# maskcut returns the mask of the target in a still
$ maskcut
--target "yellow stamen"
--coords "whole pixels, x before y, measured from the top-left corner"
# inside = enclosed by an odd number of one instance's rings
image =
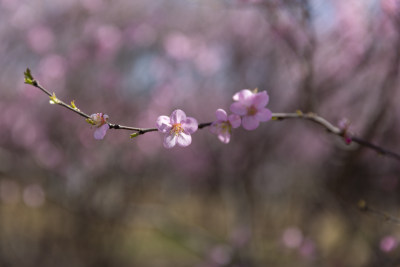
[[[257,110],[254,106],[250,106],[252,107],[247,108],[247,114],[251,116],[252,116],[256,114],[257,114]]]
[[[180,134],[182,131],[183,133],[183,128],[181,124],[182,123],[177,123],[172,125],[171,134],[175,134],[176,136]]]

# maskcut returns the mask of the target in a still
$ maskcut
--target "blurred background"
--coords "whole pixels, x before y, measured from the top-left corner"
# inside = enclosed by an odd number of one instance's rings
[[[110,115],[110,122],[137,127],[154,127],[156,118],[179,108],[200,122],[214,121],[216,108],[228,110],[234,93],[244,88],[267,90],[270,97],[269,108],[274,112],[313,111],[335,124],[344,117],[351,121],[350,131],[389,150],[400,152],[400,93],[398,79],[400,56],[400,2],[396,0],[151,0],[62,0],[0,0],[0,266],[155,266],[240,267],[263,266],[395,266],[400,264],[400,226],[381,215],[357,209],[357,202],[362,200],[375,209],[400,218],[400,162],[354,144],[349,145],[313,123],[299,120],[269,121],[253,132],[235,128],[230,144],[224,145],[206,128],[195,133],[190,147],[167,150],[162,145],[162,134],[154,132],[129,140],[129,131],[109,130],[104,140],[93,140],[93,130],[81,117],[59,106],[51,105],[47,96],[34,87],[23,84],[23,72],[28,67],[43,86],[68,103],[73,99],[79,108],[89,114],[101,112]]]

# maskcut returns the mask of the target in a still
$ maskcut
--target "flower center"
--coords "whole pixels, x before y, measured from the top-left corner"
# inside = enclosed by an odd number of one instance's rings
[[[181,124],[182,123],[176,123],[172,125],[171,134],[175,134],[176,136],[180,134],[182,131],[183,133],[183,128]]]
[[[225,122],[220,126],[222,126],[222,130],[225,131],[231,130],[230,129],[230,123],[229,122]]]
[[[231,130],[231,125],[228,121],[226,122],[221,122],[223,123],[219,124],[219,128],[221,133],[229,132],[230,134]]]
[[[102,116],[101,118],[100,125],[103,125],[107,122],[105,118]]]
[[[247,115],[248,115],[252,116],[257,114],[257,109],[253,106],[251,106],[247,108]]]

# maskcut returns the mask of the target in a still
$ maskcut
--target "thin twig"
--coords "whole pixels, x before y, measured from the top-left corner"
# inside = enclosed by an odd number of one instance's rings
[[[58,99],[58,101],[54,103],[64,107],[78,114],[83,117],[88,118],[90,118],[91,117],[87,114],[83,112],[78,109],[75,109],[61,100]],[[54,96],[47,90],[43,87],[35,80],[33,80],[32,83],[32,85],[39,89],[49,96],[50,97]]]
[[[326,129],[329,132],[336,135],[350,140],[362,146],[374,150],[380,154],[393,158],[400,161],[400,154],[387,150],[379,146],[362,139],[349,133],[345,129],[341,129],[315,113],[303,113],[300,111],[293,113],[272,113],[272,120],[297,119],[303,119],[311,121],[320,125]],[[53,102],[70,110],[87,119],[91,117],[79,109],[74,105],[69,105],[57,98],[56,98],[54,93],[52,94],[38,83],[31,74],[29,68],[25,73],[25,83],[29,84],[39,89],[47,95],[48,95]],[[135,131],[134,136],[145,134],[145,133],[158,131],[158,128],[141,128],[121,125],[108,122],[110,129],[117,129]],[[198,124],[198,128],[201,129],[211,126],[213,122],[207,122]]]

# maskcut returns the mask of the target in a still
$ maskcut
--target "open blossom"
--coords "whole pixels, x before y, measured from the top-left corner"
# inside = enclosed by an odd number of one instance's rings
[[[217,120],[212,123],[210,127],[210,131],[215,134],[217,134],[220,141],[227,144],[230,141],[231,133],[232,128],[236,128],[240,126],[241,122],[240,116],[236,114],[232,114],[228,116],[225,110],[222,109],[218,109],[215,114],[216,114]]]
[[[231,104],[230,109],[235,114],[242,116],[242,123],[243,127],[247,130],[253,130],[258,127],[260,122],[264,122],[269,120],[272,118],[272,114],[270,110],[264,107],[269,103],[269,97],[266,91],[263,91],[258,93],[254,93],[247,89],[243,89],[234,95],[232,100],[237,101]]]
[[[94,133],[94,138],[98,140],[103,139],[106,133],[109,128],[109,126],[107,123],[107,121],[109,117],[108,115],[101,113],[97,113],[90,115],[90,118],[86,120],[91,124],[97,128]]]
[[[185,147],[191,144],[192,139],[191,136],[198,128],[198,124],[197,120],[191,117],[186,117],[184,111],[178,109],[173,111],[170,117],[162,115],[158,117],[156,123],[157,129],[161,132],[166,134],[163,143],[164,147],[168,148],[172,148],[177,144],[180,146]]]

